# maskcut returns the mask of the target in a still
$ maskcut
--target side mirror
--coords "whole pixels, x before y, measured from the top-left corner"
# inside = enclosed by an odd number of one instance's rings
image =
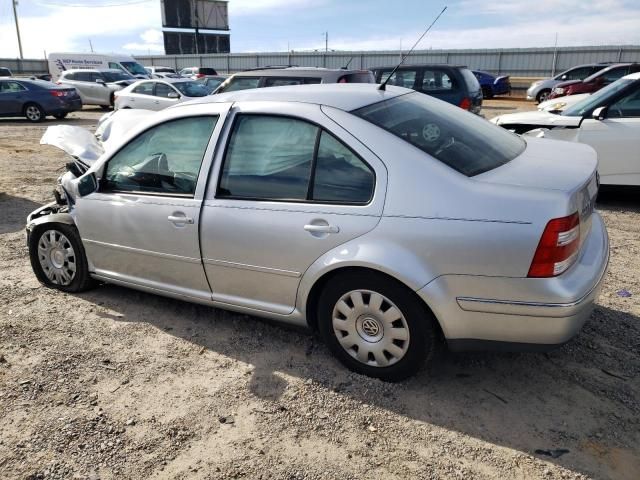
[[[94,173],[89,174],[84,176],[79,179],[78,184],[78,193],[80,197],[85,196],[90,194],[94,192],[98,189],[98,183],[96,177]]]
[[[566,74],[561,76],[561,80],[565,80],[567,79],[567,75]]]
[[[168,98],[175,99],[180,98],[180,95],[176,92],[169,92],[167,95]]]
[[[94,81],[99,84],[103,84],[104,85],[105,83],[104,79],[98,78]]]
[[[600,121],[605,119],[606,117],[606,112],[607,108],[604,106],[603,106],[596,108],[592,113],[592,118]]]

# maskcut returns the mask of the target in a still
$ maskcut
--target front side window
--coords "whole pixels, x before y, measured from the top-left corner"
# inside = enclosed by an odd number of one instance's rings
[[[134,77],[123,71],[124,72],[102,72],[102,75],[106,82],[111,82],[125,81],[129,80],[134,81]]]
[[[303,79],[299,78],[287,78],[267,77],[265,80],[265,87],[286,86],[295,85],[299,85],[303,83]]]
[[[172,93],[176,95],[177,97],[177,92],[171,87],[170,86],[163,83],[156,83],[155,88],[155,96],[161,97],[164,98],[169,98],[169,94]]]
[[[305,121],[293,118],[263,115],[239,115],[235,124],[228,146],[218,191],[220,197],[261,200],[303,201],[333,203],[367,203],[372,197],[375,182],[373,172],[356,154],[330,134],[318,127]]]
[[[193,196],[204,154],[218,118],[216,115],[178,119],[151,128],[137,137],[119,151],[107,164],[102,191],[137,192],[189,196]]]
[[[145,70],[143,66],[136,62],[121,62],[121,64],[127,71],[133,75],[147,75],[147,71]]]
[[[565,81],[566,80],[582,80],[589,76],[593,71],[592,67],[579,67],[566,72],[560,75],[557,79]]]
[[[254,88],[258,88],[260,80],[259,77],[232,77],[226,82],[220,88],[218,93],[235,91]]]
[[[413,89],[414,87],[417,74],[417,70],[397,70],[390,78],[387,84],[397,86]],[[381,83],[384,83],[389,77],[392,71],[386,71],[382,73],[381,79]]]
[[[93,81],[91,72],[77,72],[73,75],[75,75],[75,81],[91,82]]]
[[[208,90],[202,83],[194,81],[187,81],[183,82],[176,82],[172,85],[179,90],[182,94],[188,97],[201,97],[205,96],[209,94]]]
[[[564,116],[583,116],[589,114],[598,107],[606,105],[611,99],[635,81],[632,80],[622,79],[605,87],[590,95],[582,100],[567,108],[561,113]]]
[[[627,118],[640,117],[640,88],[636,88],[634,91],[610,105],[607,111],[607,116],[613,118]]]
[[[510,161],[524,151],[526,144],[520,137],[492,124],[477,116],[462,111],[457,107],[419,93],[410,93],[357,109],[351,113],[384,129],[466,176],[473,176],[496,168]]]
[[[628,67],[623,67],[625,68],[618,68],[610,70],[603,75],[605,83],[608,84],[613,82],[621,78],[625,75],[627,74]]]
[[[114,62],[108,62],[108,65],[109,69],[115,69],[119,70],[124,71],[123,67],[118,63]]]
[[[422,91],[435,91],[452,90],[454,87],[454,83],[448,74],[439,70],[435,70],[425,69],[423,72]]]

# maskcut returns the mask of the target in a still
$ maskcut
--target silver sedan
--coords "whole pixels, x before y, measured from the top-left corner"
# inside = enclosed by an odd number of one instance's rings
[[[431,359],[443,338],[451,349],[547,349],[572,339],[590,315],[608,264],[608,238],[602,218],[593,210],[598,187],[596,155],[590,146],[520,137],[446,103],[403,88],[353,84],[282,87],[234,92],[205,98],[157,112],[118,111],[102,122],[97,136],[73,126],[50,127],[41,142],[59,146],[74,156],[77,162],[59,180],[57,201],[32,212],[26,223],[33,272],[43,284],[69,292],[83,291],[102,281],[317,329],[337,358],[356,372],[389,380],[405,378]]]

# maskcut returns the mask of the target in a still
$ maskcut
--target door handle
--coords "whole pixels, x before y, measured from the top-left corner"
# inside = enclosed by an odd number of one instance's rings
[[[183,214],[184,215],[170,215],[167,217],[168,221],[173,223],[180,224],[193,224],[194,222],[193,218],[189,217],[187,217]]]
[[[305,231],[313,233],[339,233],[340,230],[339,227],[330,225],[320,225],[308,224],[303,227]]]

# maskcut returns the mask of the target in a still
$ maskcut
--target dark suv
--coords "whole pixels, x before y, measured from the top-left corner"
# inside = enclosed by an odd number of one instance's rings
[[[479,114],[481,109],[483,96],[480,84],[472,72],[465,66],[430,64],[420,65],[403,65],[394,73],[388,84],[412,89],[458,106],[475,114]],[[377,83],[381,83],[388,78],[395,67],[377,67],[372,69]]]

